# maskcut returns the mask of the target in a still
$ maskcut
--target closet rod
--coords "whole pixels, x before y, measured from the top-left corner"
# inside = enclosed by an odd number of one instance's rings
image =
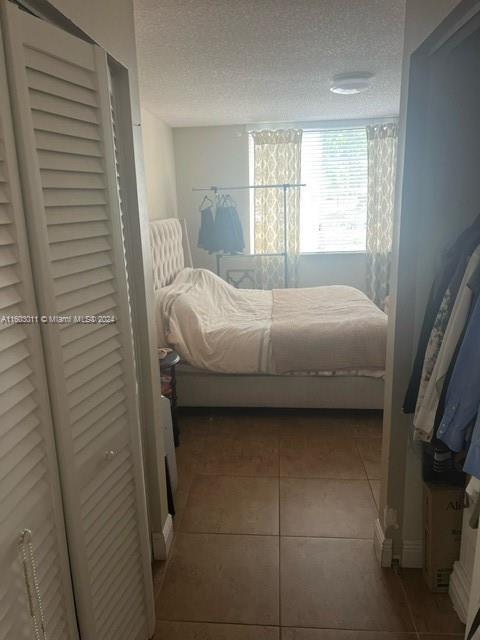
[[[212,191],[216,193],[218,191],[228,191],[235,190],[252,189],[275,188],[297,188],[304,187],[307,185],[304,183],[287,183],[283,184],[277,184],[255,185],[236,186],[226,187],[219,187],[214,185],[209,187],[196,188],[192,188],[192,191],[198,192],[199,191]]]

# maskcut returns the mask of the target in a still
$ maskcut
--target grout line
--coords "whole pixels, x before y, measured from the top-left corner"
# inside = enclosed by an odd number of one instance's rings
[[[234,536],[251,537],[274,538],[310,539],[327,540],[354,541],[373,542],[373,536],[362,538],[357,537],[329,536],[307,535],[284,534],[268,533],[243,533],[225,532],[203,531],[178,531],[177,534],[192,536],[208,535],[213,536]]]
[[[275,629],[280,627],[280,625],[270,623],[260,622],[253,622],[221,621],[215,621],[204,619],[194,619],[160,618],[155,619],[160,622],[177,623],[209,624],[214,625],[240,626],[249,627],[265,627]]]
[[[158,622],[203,624],[233,626],[252,627],[264,627],[272,629],[296,629],[322,631],[347,631],[354,633],[358,631],[365,633],[369,633],[377,635],[380,637],[391,635],[392,639],[397,635],[404,635],[407,637],[413,634],[417,635],[419,632],[392,630],[384,630],[363,628],[341,627],[311,626],[307,626],[300,624],[279,625],[275,624],[260,622],[219,621],[215,621],[204,619],[197,619],[193,620],[189,619],[161,618],[157,618]],[[444,635],[450,637],[452,634],[448,634],[440,633],[434,634],[427,632],[422,635],[435,637]],[[461,634],[453,634],[456,637],[462,638]]]
[[[416,635],[418,640],[421,638],[420,633],[415,623],[415,619],[408,595],[400,573],[398,577],[400,581],[401,588],[410,616],[414,631]]]
[[[266,479],[271,479],[278,478],[281,480],[329,480],[343,482],[349,482],[358,481],[366,482],[380,480],[380,478],[370,478],[366,475],[362,477],[351,477],[323,476],[301,476],[270,474],[271,475],[255,474],[243,474],[223,472],[219,473],[205,472],[199,471],[194,475],[198,476],[218,478],[219,477],[251,478]]]
[[[379,515],[379,506],[377,503],[373,489],[372,484],[372,480],[370,480],[369,478],[368,482],[372,499],[374,504],[377,515]],[[377,481],[380,482],[380,480],[373,480],[373,481]]]

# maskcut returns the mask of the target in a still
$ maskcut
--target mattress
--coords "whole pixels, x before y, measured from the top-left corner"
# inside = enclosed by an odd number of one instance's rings
[[[350,376],[355,375],[381,377],[384,371],[386,332],[386,316],[359,291],[350,287],[321,287],[310,289],[284,290],[278,297],[279,302],[275,308],[275,292],[271,291],[236,289],[208,270],[186,268],[179,273],[171,284],[156,291],[155,303],[157,320],[158,344],[171,346],[178,352],[184,362],[199,370],[229,374],[241,374]],[[304,296],[309,308],[299,306],[299,296]],[[350,367],[348,362],[350,352],[355,353]],[[308,351],[308,359],[302,354],[302,349]],[[289,353],[289,341],[295,346]],[[304,334],[310,342],[304,345]],[[303,366],[303,360],[308,360],[308,367]],[[338,364],[335,354],[338,350]]]

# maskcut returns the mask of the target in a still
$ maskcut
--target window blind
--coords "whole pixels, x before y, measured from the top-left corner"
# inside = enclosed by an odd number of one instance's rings
[[[367,187],[368,177],[366,132],[365,127],[305,130],[303,134],[301,165],[302,180],[307,186],[301,190],[300,224],[300,252],[341,252],[366,251]]]

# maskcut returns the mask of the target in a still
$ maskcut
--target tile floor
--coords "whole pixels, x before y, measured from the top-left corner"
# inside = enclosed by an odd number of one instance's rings
[[[392,570],[379,568],[373,554],[372,533],[378,505],[381,434],[381,421],[379,413],[300,411],[240,411],[188,412],[181,416],[181,445],[177,452],[179,483],[176,499],[175,538],[169,562],[154,565],[157,621],[156,640],[450,640],[463,638],[463,627],[456,616],[446,594],[432,595],[424,585],[420,571],[404,570],[397,576]]]

